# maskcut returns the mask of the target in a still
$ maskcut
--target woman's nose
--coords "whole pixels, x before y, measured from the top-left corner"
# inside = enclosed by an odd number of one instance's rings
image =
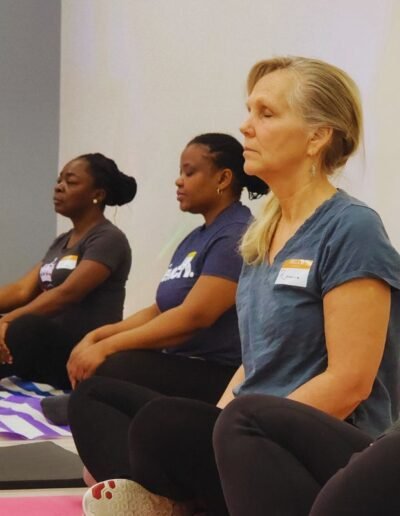
[[[251,131],[253,131],[252,127],[250,123],[250,117],[247,117],[245,121],[241,124],[240,129],[240,130],[243,135],[247,135],[251,133]]]
[[[63,190],[63,187],[61,182],[57,182],[54,188],[54,190],[57,192],[59,192]]]
[[[175,185],[178,187],[183,185],[183,180],[181,174],[180,177],[179,175],[175,181]]]

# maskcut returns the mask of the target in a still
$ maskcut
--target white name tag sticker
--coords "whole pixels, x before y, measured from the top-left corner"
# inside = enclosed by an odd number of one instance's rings
[[[291,286],[306,287],[309,273],[313,262],[312,260],[294,259],[288,259],[283,262],[282,267],[274,284],[290,285]]]
[[[56,269],[65,269],[72,270],[76,268],[78,257],[77,255],[69,255],[64,257],[60,260],[56,266]]]

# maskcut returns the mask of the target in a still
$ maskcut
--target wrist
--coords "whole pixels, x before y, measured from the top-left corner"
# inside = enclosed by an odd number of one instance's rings
[[[112,341],[108,338],[108,339],[101,340],[100,342],[96,343],[96,346],[100,346],[103,354],[107,357],[113,354],[117,351],[118,351],[115,347],[115,346]]]
[[[127,334],[127,332],[122,332],[115,335],[110,336],[103,341],[107,355],[107,356],[124,350],[133,348],[132,336]]]

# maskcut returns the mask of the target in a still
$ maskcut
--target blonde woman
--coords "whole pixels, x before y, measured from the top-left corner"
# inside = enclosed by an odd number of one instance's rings
[[[356,85],[344,71],[321,61],[304,58],[276,58],[256,64],[250,72],[248,80],[248,117],[241,127],[244,138],[245,171],[267,182],[272,192],[262,212],[244,236],[241,248],[245,264],[238,284],[237,303],[243,362],[216,407],[199,402],[170,398],[151,399],[126,425],[128,469],[96,464],[96,471],[86,464],[98,480],[119,476],[125,479],[104,487],[103,494],[97,498],[98,485],[85,496],[85,507],[97,507],[95,513],[87,509],[86,514],[111,514],[116,507],[116,497],[108,498],[106,492],[116,490],[135,498],[131,514],[145,514],[134,508],[141,501],[165,504],[164,515],[171,514],[176,501],[195,500],[208,514],[241,516],[245,514],[307,514],[301,506],[294,503],[286,513],[273,505],[274,497],[266,508],[260,496],[270,488],[259,443],[262,439],[235,447],[235,432],[242,430],[245,420],[257,421],[250,431],[251,436],[259,436],[268,423],[262,416],[263,399],[267,402],[271,395],[284,402],[286,398],[310,406],[355,426],[372,436],[382,431],[398,414],[398,368],[400,329],[400,257],[391,245],[378,215],[363,203],[336,189],[329,180],[330,175],[345,164],[358,147],[362,130],[361,108]],[[106,418],[123,412],[122,402],[113,399],[103,413]],[[79,452],[82,439],[75,431],[79,415],[72,399],[71,422]],[[212,436],[216,419],[220,418],[214,436],[220,479],[212,446]],[[112,444],[105,435],[99,437],[102,448],[108,449]],[[258,490],[242,490],[243,479]],[[247,512],[237,502],[237,497],[247,501]],[[224,411],[220,412],[236,395],[236,400]],[[90,394],[87,398],[86,410],[90,410]],[[247,419],[240,417],[245,407]],[[282,489],[289,500],[290,491]],[[93,411],[97,400],[91,399]]]

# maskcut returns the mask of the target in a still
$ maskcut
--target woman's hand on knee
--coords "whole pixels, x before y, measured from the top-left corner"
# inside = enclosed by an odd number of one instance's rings
[[[96,343],[96,345],[89,346],[74,355],[71,354],[67,364],[67,371],[73,390],[78,382],[82,381],[93,375],[98,367],[104,362],[108,355],[106,352],[105,347],[100,343]]]
[[[94,332],[89,332],[91,333],[86,334],[84,338],[77,344],[74,347],[71,352],[70,357],[70,358],[78,356],[81,353],[86,349],[92,345],[96,343],[96,338],[95,340]]]
[[[6,336],[6,333],[10,322],[4,319],[0,319],[0,362],[3,364],[11,364],[12,362],[12,356],[8,347],[5,340]]]

